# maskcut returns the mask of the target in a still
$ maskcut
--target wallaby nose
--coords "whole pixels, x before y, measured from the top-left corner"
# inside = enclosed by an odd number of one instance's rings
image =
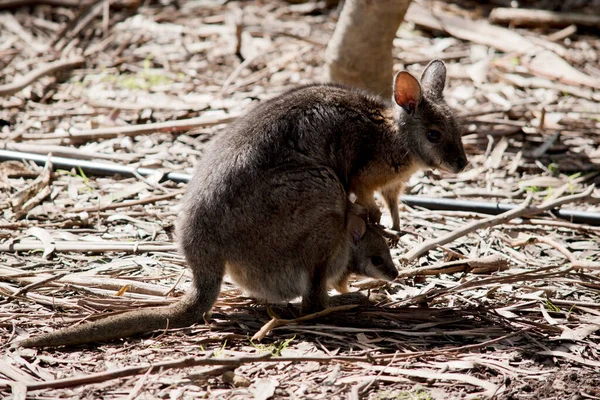
[[[458,173],[464,170],[468,163],[468,161],[466,158],[466,156],[462,156],[457,160],[456,169],[455,173]]]
[[[396,267],[392,261],[388,266],[387,277],[389,281],[393,281],[394,280],[398,277],[399,273],[397,268]]]

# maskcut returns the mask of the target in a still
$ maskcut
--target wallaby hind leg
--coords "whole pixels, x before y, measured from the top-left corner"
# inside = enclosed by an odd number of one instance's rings
[[[403,188],[403,184],[393,184],[382,189],[381,194],[390,212],[392,220],[392,229],[396,230],[396,231],[400,230],[399,203],[398,205],[399,197]]]
[[[327,281],[326,273],[327,271],[327,264],[322,264],[316,266],[313,272],[308,293],[302,297],[302,314],[309,314],[323,310],[328,306]]]

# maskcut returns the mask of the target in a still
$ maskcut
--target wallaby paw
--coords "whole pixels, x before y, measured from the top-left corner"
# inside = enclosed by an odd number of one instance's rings
[[[379,208],[372,208],[368,210],[368,214],[369,222],[373,224],[378,224],[380,223],[382,214]]]

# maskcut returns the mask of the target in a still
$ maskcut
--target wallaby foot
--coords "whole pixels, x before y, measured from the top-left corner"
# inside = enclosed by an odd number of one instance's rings
[[[367,306],[373,304],[369,298],[363,294],[359,292],[351,292],[333,296],[329,300],[329,307],[335,307],[347,305],[356,305]]]

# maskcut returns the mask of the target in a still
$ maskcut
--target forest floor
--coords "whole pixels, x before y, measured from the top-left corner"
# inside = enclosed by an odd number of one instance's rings
[[[600,154],[600,41],[597,31],[586,27],[584,15],[594,15],[599,2],[561,2],[581,16],[560,26],[508,26],[488,13],[505,2],[419,2],[412,5],[394,43],[395,67],[418,74],[432,58],[444,59],[448,68],[446,98],[461,120],[470,166],[456,176],[435,171],[415,174],[407,188],[410,195],[537,206],[517,211],[515,217],[496,218],[473,211],[434,211],[401,204],[402,236],[392,249],[401,276],[391,284],[358,278],[351,289],[378,295],[379,303],[302,321],[283,321],[260,340],[251,338],[271,320],[265,306],[245,296],[227,280],[208,323],[104,343],[56,349],[25,349],[13,346],[20,339],[116,312],[176,302],[191,282],[172,238],[185,183],[166,179],[168,171],[190,174],[208,142],[249,107],[297,85],[322,80],[325,48],[340,12],[319,2],[294,4],[278,1],[226,1],[148,2],[136,9],[136,0],[92,2],[90,6],[69,7],[70,0],[58,0],[65,5],[19,6],[0,12],[0,149],[3,158],[20,151],[15,160],[0,162],[0,397],[13,399],[88,398],[154,398],[439,399],[462,398],[533,399],[600,399],[600,226],[561,219],[543,210],[561,203],[563,209],[599,212]],[[23,159],[29,153],[154,169],[157,173],[104,176],[58,163],[44,168]],[[456,238],[424,251],[423,242],[456,231]],[[488,218],[488,225],[469,233],[464,226]],[[46,66],[62,63],[49,72]],[[391,225],[388,213],[382,223]]]

